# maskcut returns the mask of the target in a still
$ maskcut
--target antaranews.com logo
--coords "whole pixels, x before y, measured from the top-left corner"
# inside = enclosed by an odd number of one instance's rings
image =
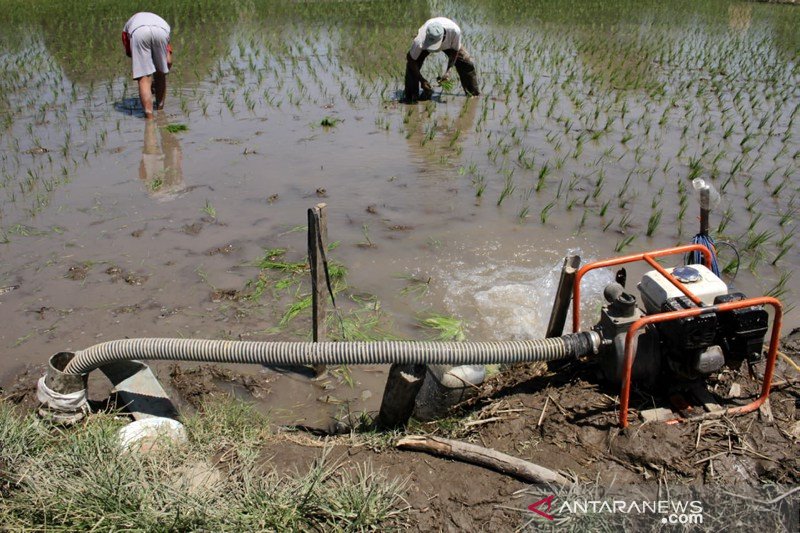
[[[800,487],[765,483],[757,487],[743,485],[670,485],[662,484],[627,484],[605,487],[595,484],[577,484],[559,489],[545,485],[533,485],[517,493],[527,499],[523,508],[524,522],[523,529],[530,527],[552,529],[567,527],[573,530],[595,530],[600,523],[603,528],[635,531],[677,527],[683,530],[770,531],[792,533],[800,531]]]
[[[549,521],[572,514],[594,514],[651,515],[656,519],[660,519],[661,523],[675,525],[698,525],[703,523],[703,503],[698,500],[674,500],[670,499],[648,500],[592,500],[582,499],[566,500],[559,504],[555,503],[557,497],[552,494],[528,506],[528,510]]]

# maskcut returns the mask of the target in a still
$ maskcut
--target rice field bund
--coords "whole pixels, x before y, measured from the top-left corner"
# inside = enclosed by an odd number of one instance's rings
[[[95,1],[0,0],[0,369],[0,385],[7,395],[19,382],[32,381],[52,354],[124,337],[173,337],[260,340],[311,340],[311,290],[306,252],[306,210],[320,202],[328,204],[328,257],[337,308],[327,313],[330,340],[418,339],[501,340],[542,338],[564,255],[577,252],[585,261],[689,243],[698,231],[699,205],[691,181],[700,177],[720,193],[709,220],[725,282],[750,296],[771,295],[785,303],[784,332],[800,325],[800,249],[797,223],[800,206],[800,8],[795,5],[721,0],[365,1]],[[383,367],[331,368],[324,383],[270,368],[229,369],[155,364],[159,379],[191,411],[208,389],[220,389],[251,402],[274,422],[323,425],[333,417],[377,410],[387,371]],[[401,104],[406,53],[421,23],[440,14],[458,22],[464,44],[477,65],[481,96],[467,99],[457,83],[435,88],[432,101]],[[174,59],[164,109],[146,122],[119,37],[125,20],[141,9],[157,13],[171,24]],[[394,495],[368,492],[374,473],[365,471],[317,490],[314,510],[330,522],[346,513],[353,528],[374,527],[393,517]],[[586,279],[586,324],[596,319],[600,291],[614,274],[603,271]],[[340,482],[376,508],[373,522],[359,514],[360,499],[348,507],[330,503]],[[422,71],[432,81],[446,69],[445,54],[432,54]],[[313,472],[280,492],[287,499],[315,482]],[[311,528],[304,515],[283,523]]]

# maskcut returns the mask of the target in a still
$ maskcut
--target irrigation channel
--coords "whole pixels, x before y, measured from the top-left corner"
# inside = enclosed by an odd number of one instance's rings
[[[798,325],[797,229],[800,183],[800,10],[793,6],[721,1],[592,1],[224,2],[151,2],[146,5],[172,23],[175,60],[164,111],[146,125],[119,41],[121,26],[140,4],[0,0],[0,239],[0,385],[7,387],[27,370],[36,376],[51,354],[124,337],[170,337],[257,340],[309,340],[310,289],[305,261],[306,208],[327,202],[331,265],[339,312],[328,314],[331,340],[422,339],[517,340],[543,337],[562,258],[573,252],[587,260],[690,242],[699,224],[690,180],[702,176],[721,193],[721,202],[711,214],[712,236],[735,245],[718,250],[725,280],[749,295],[774,294],[786,303],[785,331]],[[386,375],[385,367],[336,367],[324,383],[273,369],[242,367],[243,379],[218,370],[208,382],[257,401],[279,419],[313,423],[348,410],[376,410]],[[464,44],[477,62],[483,95],[473,99],[436,89],[432,103],[401,105],[405,53],[419,25],[440,13],[455,19],[464,31]],[[587,323],[595,320],[599,291],[614,274],[601,271],[586,281]],[[155,368],[165,386],[180,387],[202,376],[161,363]],[[424,71],[430,79],[444,69],[444,57],[430,56]]]

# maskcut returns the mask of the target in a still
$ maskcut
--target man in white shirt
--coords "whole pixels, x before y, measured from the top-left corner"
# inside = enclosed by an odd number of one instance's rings
[[[125,24],[122,34],[122,40],[127,55],[132,58],[133,77],[138,83],[140,98],[146,118],[152,118],[154,105],[153,98],[155,92],[155,109],[163,109],[166,90],[166,76],[172,65],[172,49],[170,43],[170,25],[156,14],[145,12],[140,12],[131,17]]]
[[[412,42],[411,48],[408,52],[405,79],[405,102],[414,103],[420,100],[429,100],[433,92],[431,85],[421,74],[422,66],[429,53],[443,51],[449,59],[445,73],[436,80],[441,82],[448,80],[450,69],[455,66],[463,88],[468,96],[476,96],[480,94],[475,66],[470,56],[461,44],[461,31],[457,24],[451,20],[444,17],[436,17],[425,22]],[[420,86],[423,90],[420,96]]]

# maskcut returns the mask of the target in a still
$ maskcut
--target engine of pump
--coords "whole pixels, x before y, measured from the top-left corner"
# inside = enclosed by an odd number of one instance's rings
[[[727,285],[704,265],[690,265],[667,270],[701,301],[701,308],[709,307],[709,311],[695,316],[660,322],[641,329],[637,335],[632,381],[652,385],[665,373],[682,379],[695,380],[719,371],[725,366],[738,369],[744,360],[755,361],[761,356],[761,350],[768,327],[768,313],[761,305],[723,312],[716,312],[712,305],[746,299],[743,293],[729,291]],[[600,354],[600,368],[605,379],[618,384],[621,380],[624,358],[625,337],[631,325],[642,316],[699,307],[694,302],[656,270],[645,274],[638,286],[641,302],[619,282],[608,285],[604,292],[606,303],[602,309],[600,319],[595,328],[603,337],[603,347]]]

